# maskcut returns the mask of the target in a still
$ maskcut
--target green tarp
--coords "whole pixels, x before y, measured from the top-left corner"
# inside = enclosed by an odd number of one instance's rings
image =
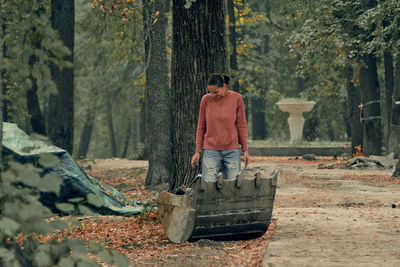
[[[55,212],[57,212],[55,205],[57,203],[68,202],[68,199],[85,198],[89,195],[95,196],[95,200],[90,202],[100,203],[100,205],[89,205],[92,210],[101,214],[118,215],[135,215],[140,213],[145,208],[142,206],[132,206],[124,203],[129,203],[125,196],[112,186],[99,182],[92,177],[86,174],[78,164],[74,160],[68,152],[55,146],[49,144],[42,140],[30,137],[15,124],[3,122],[3,155],[7,156],[11,155],[15,160],[22,163],[33,162],[37,159],[44,153],[50,153],[57,156],[60,161],[56,166],[48,170],[56,172],[63,179],[63,184],[61,187],[59,196],[55,196],[55,194],[43,193],[41,199],[42,203],[50,208]]]

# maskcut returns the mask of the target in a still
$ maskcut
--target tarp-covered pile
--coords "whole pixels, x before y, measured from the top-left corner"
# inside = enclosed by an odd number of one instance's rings
[[[64,150],[38,139],[32,138],[14,124],[8,123],[3,123],[3,155],[7,156],[11,155],[15,160],[22,163],[33,162],[39,158],[41,154],[50,153],[58,157],[59,163],[47,171],[55,171],[63,179],[63,184],[61,187],[59,196],[44,193],[41,202],[56,212],[56,203],[66,202],[70,199],[86,198],[90,196],[92,200],[91,203],[97,203],[94,205],[89,205],[92,210],[101,214],[118,215],[135,215],[140,213],[145,208],[142,206],[130,206],[126,197],[113,187],[97,181],[92,177],[86,174],[78,164],[74,160],[68,152]]]

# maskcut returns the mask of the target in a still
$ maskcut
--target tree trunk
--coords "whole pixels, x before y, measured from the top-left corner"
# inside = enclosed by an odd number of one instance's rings
[[[362,106],[363,139],[363,144],[364,144],[362,152],[366,155],[380,155],[382,151],[382,140],[383,142],[381,123],[380,100],[380,94],[379,85],[376,62],[376,58],[373,52],[362,57],[364,63],[360,69],[360,83]]]
[[[32,87],[26,90],[26,101],[27,105],[28,117],[30,121],[33,132],[43,135],[47,135],[45,119],[41,110],[39,100],[37,95],[38,87],[36,77],[35,79],[31,73],[30,75],[30,79],[32,82]],[[29,60],[29,64],[32,68],[39,59],[35,56],[30,56]],[[34,48],[39,49],[41,44],[37,42],[33,42],[32,45]],[[46,11],[42,8],[38,9],[40,10],[35,11],[38,16]],[[35,27],[33,27],[33,31],[37,31]]]
[[[385,143],[387,148],[387,152],[393,152],[394,148],[390,146],[389,145],[391,119],[392,105],[392,99],[394,87],[393,61],[393,58],[391,50],[387,49],[384,52],[384,62],[385,76],[386,102],[385,109],[387,123],[386,124],[387,134],[387,138]]]
[[[72,155],[73,143],[74,106],[73,98],[74,94],[74,79],[73,68],[65,68],[61,70],[56,66],[52,64],[51,69],[52,78],[55,82],[59,92],[55,95],[51,95],[49,99],[49,110],[48,133],[53,144],[64,149]],[[74,21],[75,17],[74,12],[74,1],[66,0],[51,0],[51,5],[52,13],[51,17],[52,23],[52,27],[59,32],[60,38],[69,49],[71,53],[70,55],[65,57],[66,61],[74,62]]]
[[[394,172],[392,176],[394,178],[399,178],[400,176],[400,158],[399,158]]]
[[[262,95],[257,94],[251,97],[251,108],[252,130],[252,139],[255,140],[261,140],[265,139],[267,134],[266,129],[265,111],[266,107],[265,100],[263,96],[264,89],[261,89],[261,90],[260,94]]]
[[[166,47],[166,31],[168,20],[166,14],[170,8],[170,1],[166,0],[143,1],[143,12],[145,44],[145,55],[146,81],[145,98],[146,130],[145,153],[149,163],[149,167],[146,179],[146,185],[157,185],[163,183],[167,183],[170,177],[172,164],[171,159],[171,98],[169,85],[168,68],[168,63]]]
[[[110,143],[111,151],[111,156],[113,157],[117,157],[117,147],[115,134],[113,124],[113,116],[111,100],[111,97],[109,92],[108,95],[106,99],[106,110],[107,124],[109,132]]]
[[[2,91],[1,93],[3,98],[2,105],[2,121],[7,122],[8,120],[8,104],[9,104],[6,98],[7,96],[7,88],[3,78],[5,74],[4,70],[0,72],[0,78],[1,82],[0,86]],[[5,34],[6,29],[6,25],[7,24],[3,23],[2,16],[0,19],[1,21],[0,27],[1,26],[0,32],[1,31],[0,38],[2,41]],[[0,62],[3,62],[3,60],[6,56],[6,49],[7,49],[5,44],[4,41],[0,48],[1,52],[0,56],[1,60]]]
[[[122,159],[127,157],[127,153],[129,145],[129,142],[131,138],[132,130],[132,119],[130,118],[128,118],[128,121],[127,130],[123,146],[123,150],[121,154]]]
[[[393,105],[392,106],[391,119],[390,126],[389,147],[391,148],[390,152],[395,152],[396,157],[400,157],[400,147],[399,149],[400,141],[400,55],[397,55],[395,62],[395,71],[394,75],[395,79],[394,86],[392,101]]]
[[[200,101],[206,90],[207,79],[210,73],[216,72],[220,73],[225,71],[226,54],[225,53],[225,21],[223,5],[223,0],[206,0],[194,2],[189,9],[184,8],[186,0],[173,0],[172,72],[172,80],[171,84],[173,105],[173,135],[172,139],[173,145],[173,166],[172,179],[170,185],[170,190],[173,191],[182,184],[188,185],[198,172],[199,168],[192,169],[190,165],[191,158],[195,151],[195,138],[199,107]]]
[[[229,28],[228,26],[229,32],[229,40],[230,46],[229,53],[229,63],[231,74],[236,75],[237,75],[238,68],[237,61],[237,44],[236,42],[237,40],[236,23],[234,0],[228,0],[227,3],[228,18]],[[239,92],[239,85],[237,77],[236,77],[232,79],[233,83],[232,89],[237,92]]]
[[[357,151],[356,146],[360,146],[363,147],[363,127],[360,121],[360,111],[358,106],[361,102],[361,95],[360,88],[354,84],[353,80],[354,76],[354,71],[352,65],[347,65],[345,69],[346,75],[346,81],[347,97],[349,116],[350,125],[351,141],[352,154],[355,154]]]
[[[254,95],[251,99],[251,108],[252,130],[252,140],[263,140],[267,138],[267,126],[265,114],[266,108],[266,103],[265,96],[267,93],[269,84],[268,75],[267,71],[265,71],[263,86],[262,88],[259,88],[259,92]],[[259,51],[265,55],[266,55],[270,52],[270,39],[268,33],[266,33],[264,38],[265,42],[263,51]],[[268,22],[271,18],[271,9],[270,0],[265,0],[265,15]],[[253,7],[257,9],[257,6]]]
[[[0,153],[0,171],[2,171],[3,164],[2,155],[2,148],[3,124],[3,115],[4,110],[3,107],[4,103],[3,86],[4,86],[3,81],[3,72],[0,72]],[[3,33],[4,27],[3,29],[4,22],[3,24],[3,19],[0,15],[0,36],[2,40],[4,31]],[[5,47],[1,46],[0,47],[0,62],[3,62],[3,54],[4,50],[2,49]]]
[[[87,114],[85,122],[80,139],[79,149],[78,150],[77,157],[81,158],[85,158],[87,154],[90,142],[93,129],[94,125],[94,118],[95,118],[93,110],[89,110]]]
[[[38,91],[36,79],[31,76],[32,84],[32,88],[31,88],[26,91],[26,96],[28,115],[29,119],[31,123],[32,130],[36,133],[43,135],[46,135],[46,130],[44,117],[41,111],[39,101],[37,94],[37,89]]]

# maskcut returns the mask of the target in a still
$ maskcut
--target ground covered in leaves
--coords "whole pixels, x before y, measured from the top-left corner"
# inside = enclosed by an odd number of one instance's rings
[[[40,236],[41,240],[46,241],[52,239],[61,239],[65,237],[73,238],[81,238],[87,241],[96,241],[102,243],[108,248],[117,250],[128,256],[132,266],[260,266],[270,238],[276,227],[276,221],[272,221],[268,232],[260,238],[248,240],[234,241],[227,241],[199,240],[182,244],[175,244],[170,242],[164,232],[156,212],[151,211],[157,196],[157,191],[146,190],[144,184],[148,164],[144,162],[137,162],[133,164],[123,159],[109,159],[107,160],[84,161],[79,162],[87,173],[99,180],[115,187],[130,199],[146,204],[149,210],[136,217],[105,216],[76,217],[72,216],[60,218],[66,221],[79,220],[80,226],[70,223],[70,230]]]

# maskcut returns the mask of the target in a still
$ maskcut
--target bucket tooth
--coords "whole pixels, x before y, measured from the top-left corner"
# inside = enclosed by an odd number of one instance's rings
[[[216,187],[219,191],[222,187],[222,185],[224,178],[223,174],[221,171],[218,175],[217,180]]]
[[[236,180],[235,184],[236,188],[240,188],[243,182],[243,174],[241,173],[239,173],[236,178]]]

